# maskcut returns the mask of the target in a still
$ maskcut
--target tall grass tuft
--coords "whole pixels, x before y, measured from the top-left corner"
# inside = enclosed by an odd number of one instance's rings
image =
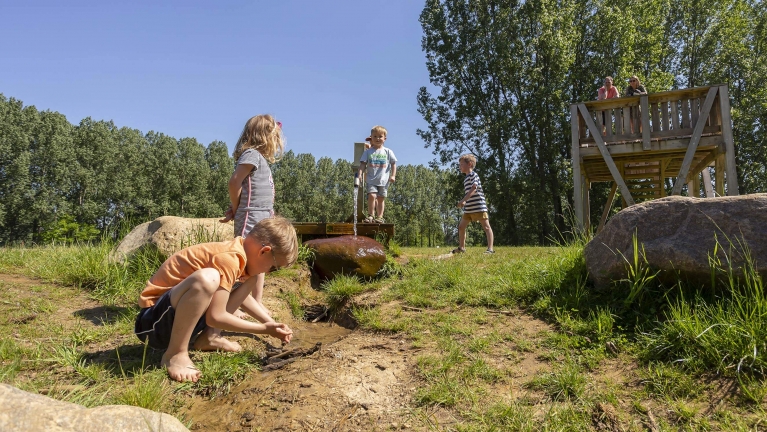
[[[223,394],[227,394],[230,391],[232,384],[241,379],[251,370],[255,368],[259,360],[257,356],[251,352],[246,351],[235,353],[212,353],[204,357],[202,362],[197,363],[202,373],[200,380],[196,384],[202,394],[212,397]]]
[[[747,248],[741,244],[745,264],[736,269],[730,256],[722,260],[710,260],[715,267],[711,272],[723,276],[714,281],[725,290],[718,290],[722,297],[711,299],[698,292],[690,299],[681,296],[670,302],[665,319],[655,330],[643,335],[642,339],[645,358],[678,361],[695,371],[714,370],[726,376],[737,375],[743,392],[754,394],[753,377],[764,378],[767,374],[767,296],[764,291],[764,285]]]
[[[392,257],[396,258],[402,255],[402,252],[401,247],[395,240],[391,239],[386,246],[387,251]]]
[[[17,272],[59,284],[79,287],[91,291],[94,297],[105,305],[114,305],[120,303],[133,303],[146,282],[166,258],[154,248],[143,248],[136,252],[124,263],[117,262],[109,258],[114,246],[109,241],[98,244],[51,245],[26,248],[5,248],[0,255],[0,270]]]
[[[325,298],[331,313],[336,313],[354,296],[363,292],[366,288],[357,277],[352,276],[340,275],[322,284],[321,288],[325,291]]]
[[[627,294],[623,301],[624,308],[627,309],[635,303],[641,304],[645,296],[651,289],[658,275],[659,271],[653,273],[649,267],[645,252],[644,245],[639,246],[636,230],[632,237],[632,257],[629,259],[619,252],[626,264],[627,277],[618,282],[627,288]]]
[[[313,249],[301,244],[299,246],[299,250],[297,260],[298,263],[303,263],[309,266],[313,264],[315,257],[315,252]]]

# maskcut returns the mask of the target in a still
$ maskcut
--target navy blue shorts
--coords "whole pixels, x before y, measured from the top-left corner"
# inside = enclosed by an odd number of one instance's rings
[[[134,332],[142,342],[148,342],[149,346],[156,349],[165,350],[169,345],[175,314],[175,310],[171,305],[171,290],[167,290],[153,306],[141,309],[137,316],[135,323]],[[204,314],[197,323],[193,331],[192,336],[199,334],[207,327]]]

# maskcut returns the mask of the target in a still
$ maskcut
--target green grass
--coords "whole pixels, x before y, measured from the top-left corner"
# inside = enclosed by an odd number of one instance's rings
[[[665,408],[657,419],[664,430],[753,430],[758,420],[765,418],[767,355],[767,302],[762,281],[752,265],[732,270],[727,259],[712,259],[715,289],[699,290],[687,285],[662,286],[642,258],[638,243],[631,261],[627,260],[627,276],[609,291],[597,291],[589,284],[581,246],[496,248],[496,255],[483,255],[484,247],[469,248],[465,254],[437,260],[431,258],[447,252],[446,248],[406,248],[390,243],[386,267],[374,282],[343,276],[322,284],[322,297],[334,314],[349,308],[362,330],[387,333],[418,353],[414,358],[417,383],[411,400],[405,400],[422,424],[440,430],[431,413],[437,409],[448,410],[456,419],[454,430],[591,430],[593,406],[600,400],[638,405],[649,401]],[[95,327],[76,324],[66,328],[52,321],[41,328],[38,323],[58,311],[60,298],[47,287],[32,287],[33,294],[4,305],[7,317],[0,322],[0,381],[90,406],[108,403],[122,403],[160,410],[173,410],[188,392],[218,398],[260,365],[256,352],[202,354],[194,359],[204,376],[197,384],[178,385],[168,381],[156,352],[146,352],[134,339],[91,356],[85,347],[108,343],[132,332],[136,296],[163,258],[146,249],[122,265],[109,260],[110,246],[105,244],[0,249],[0,272],[22,274],[78,288],[109,309],[110,319]],[[701,409],[700,402],[709,390],[703,378],[714,375],[737,383],[737,398],[714,414]],[[596,378],[612,363],[633,365],[634,391],[622,384],[601,384]],[[296,318],[304,317],[302,292],[283,291],[280,295]],[[532,316],[547,325],[543,331],[516,327],[515,318]],[[531,359],[543,367],[521,380],[518,368]],[[372,290],[376,301],[354,302],[355,298]],[[312,258],[303,248],[298,261],[307,262]],[[632,411],[624,416],[645,416]],[[523,393],[509,394],[511,387]]]
[[[362,293],[368,289],[357,277],[344,275],[338,276],[331,280],[323,283],[321,288],[325,293],[325,298],[332,314],[338,311],[352,298],[356,295]]]
[[[256,368],[260,362],[258,356],[254,353],[246,351],[236,353],[223,353],[219,352],[207,353],[201,362],[195,363],[202,373],[202,377],[195,385],[202,394],[213,397],[228,393],[232,385],[239,381],[250,371]]]
[[[136,253],[125,264],[110,260],[111,242],[96,245],[87,244],[63,246],[59,245],[52,245],[27,248],[0,248],[0,273],[17,273],[55,283],[87,289],[95,299],[106,305],[114,305],[119,303],[134,302],[137,295],[165,258],[152,248],[145,248]]]
[[[298,294],[291,291],[285,291],[278,294],[278,297],[286,301],[291,311],[292,317],[299,319],[304,319],[305,313],[301,300]]]
[[[558,367],[555,371],[543,374],[532,380],[529,384],[530,388],[543,391],[549,397],[555,401],[568,401],[572,399],[577,399],[583,396],[586,385],[586,377],[580,367],[573,362],[565,362],[562,366]]]
[[[699,396],[703,389],[701,385],[689,375],[678,367],[664,363],[650,363],[641,374],[646,391],[652,396],[670,400],[681,398],[695,398]]]
[[[764,283],[745,249],[746,263],[738,269],[731,267],[728,255],[724,261],[712,261],[712,280],[716,281],[713,288],[685,295],[685,291],[680,289],[678,295],[669,299],[664,318],[657,327],[640,336],[643,358],[648,359],[680,362],[689,370],[697,373],[714,372],[727,376],[736,376],[746,397],[758,405],[764,396],[758,397],[762,390],[767,369],[767,295],[764,290]]]

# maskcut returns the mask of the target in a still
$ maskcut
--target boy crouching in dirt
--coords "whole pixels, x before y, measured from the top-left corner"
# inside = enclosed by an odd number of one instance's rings
[[[232,287],[238,279],[269,272],[292,264],[298,256],[297,234],[288,220],[278,217],[260,220],[246,237],[237,237],[230,241],[200,244],[181,250],[167,259],[150,279],[140,296],[139,304],[142,308],[136,319],[135,334],[153,348],[166,350],[161,360],[172,380],[197,382],[201,374],[189,357],[188,348],[191,336],[199,334],[192,348],[201,350],[241,351],[240,345],[221,336],[221,330],[271,335],[289,344],[293,331],[285,324],[267,320],[262,323],[249,322],[232,315],[251,293],[242,285],[232,292]]]

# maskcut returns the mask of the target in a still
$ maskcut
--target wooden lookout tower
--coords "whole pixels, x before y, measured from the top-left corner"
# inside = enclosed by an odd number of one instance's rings
[[[590,212],[589,188],[592,182],[613,182],[597,231],[604,226],[616,193],[620,192],[624,208],[637,202],[673,195],[681,195],[683,187],[687,183],[689,195],[699,197],[702,178],[706,197],[738,195],[738,190],[728,90],[726,85],[717,85],[636,96],[586,102],[571,105],[571,123],[575,213],[580,230],[589,230]],[[671,178],[673,186],[669,195],[665,186],[665,178]],[[714,182],[708,170],[712,165],[714,169]]]

